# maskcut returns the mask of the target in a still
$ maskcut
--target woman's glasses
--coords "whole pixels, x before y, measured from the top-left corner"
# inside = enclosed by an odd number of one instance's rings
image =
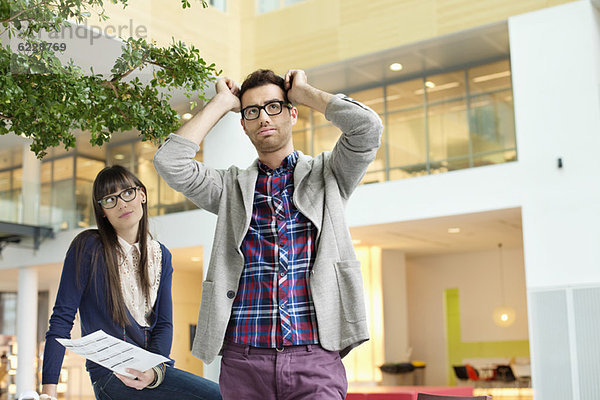
[[[117,204],[119,198],[126,202],[129,202],[135,199],[137,194],[137,190],[141,187],[131,187],[121,191],[121,192],[115,195],[110,195],[104,197],[97,202],[105,209],[110,209],[114,208]]]

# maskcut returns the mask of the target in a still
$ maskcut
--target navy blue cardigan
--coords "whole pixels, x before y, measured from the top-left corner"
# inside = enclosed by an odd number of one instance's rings
[[[90,229],[73,241],[67,253],[64,263],[59,287],[46,339],[43,362],[42,384],[57,384],[64,357],[65,348],[54,339],[59,338],[69,338],[77,310],[79,309],[82,336],[89,334],[101,329],[108,334],[135,344],[152,352],[169,357],[173,337],[171,284],[173,271],[170,251],[160,243],[162,254],[162,269],[159,287],[155,304],[152,323],[149,327],[141,327],[129,313],[130,325],[124,328],[113,321],[109,313],[106,300],[105,267],[102,245],[97,233]],[[88,360],[86,360],[86,367],[93,382],[112,371]],[[76,271],[76,254],[75,243],[79,240],[86,240],[81,258],[80,285],[77,284]],[[99,251],[95,278],[91,276],[93,255]]]

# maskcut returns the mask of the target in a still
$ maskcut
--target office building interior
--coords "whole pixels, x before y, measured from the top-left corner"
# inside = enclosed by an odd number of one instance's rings
[[[350,390],[360,392],[379,385],[474,386],[474,394],[487,394],[502,400],[595,399],[600,393],[593,371],[600,367],[600,351],[592,333],[600,324],[600,245],[600,191],[592,185],[600,170],[594,149],[600,142],[600,1],[536,0],[521,1],[412,0],[211,0],[205,10],[198,3],[186,11],[157,2],[131,2],[126,9],[107,4],[110,21],[93,24],[137,24],[146,26],[153,40],[164,46],[174,37],[200,48],[202,56],[238,82],[256,68],[270,68],[281,75],[291,68],[304,69],[312,86],[334,93],[345,93],[371,107],[385,124],[381,148],[345,210],[364,278],[371,339],[344,358]],[[82,230],[94,227],[91,193],[93,178],[105,165],[124,164],[146,184],[152,234],[173,252],[174,341],[172,355],[179,368],[218,380],[219,361],[206,365],[191,355],[190,344],[197,319],[203,278],[210,253],[216,218],[167,186],[151,165],[157,146],[131,131],[116,133],[102,148],[89,145],[89,133],[78,131],[75,149],[52,148],[41,161],[30,152],[28,140],[11,134],[0,136],[0,350],[3,357],[0,378],[0,399],[15,399],[23,382],[39,387],[45,331],[56,295],[64,256],[71,240]],[[257,156],[239,124],[239,115],[228,114],[207,137],[196,159],[218,168],[250,165]],[[322,114],[299,106],[299,118],[292,132],[295,148],[313,156],[331,149],[341,133]],[[60,399],[92,399],[94,394],[81,357],[67,353],[58,390]],[[177,92],[170,102],[185,123],[202,105],[190,110],[189,99]],[[24,348],[36,355],[25,378],[18,379],[20,355]],[[33,316],[24,314],[19,306],[35,311]],[[26,337],[17,328],[31,328]],[[72,337],[79,335],[77,320]]]

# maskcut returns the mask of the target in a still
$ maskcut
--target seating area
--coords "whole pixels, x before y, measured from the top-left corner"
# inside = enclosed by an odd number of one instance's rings
[[[521,360],[518,364],[515,360],[495,359],[474,359],[470,360],[464,360],[464,365],[454,365],[453,369],[458,384],[463,384],[477,388],[484,387],[501,387],[526,388],[531,386],[530,366],[528,362]]]
[[[418,400],[424,397],[419,397],[420,394],[428,394],[444,396],[469,396],[473,396],[473,387],[463,386],[458,386],[454,387],[448,386],[378,386],[374,387],[370,387],[351,389],[347,395],[346,400]],[[458,397],[458,400],[462,398]],[[445,398],[441,397],[442,400]]]

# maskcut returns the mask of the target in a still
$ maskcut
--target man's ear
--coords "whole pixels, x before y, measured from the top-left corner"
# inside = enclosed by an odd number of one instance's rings
[[[298,114],[298,110],[296,107],[292,107],[290,110],[290,114],[291,120],[292,125],[295,125],[297,121]]]
[[[240,123],[242,127],[244,130],[244,132],[246,128],[245,127],[245,123],[244,118],[241,118],[240,121]]]

